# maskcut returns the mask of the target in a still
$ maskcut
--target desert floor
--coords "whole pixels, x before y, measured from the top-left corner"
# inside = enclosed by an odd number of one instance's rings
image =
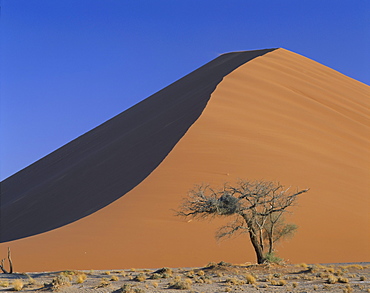
[[[274,264],[260,265],[249,264],[239,265],[233,265],[222,262],[217,264],[211,263],[201,268],[184,268],[140,269],[101,271],[68,271],[33,273],[0,274],[0,292],[11,292],[15,291],[30,292],[55,291],[62,292],[130,292],[134,293],[149,292],[232,292],[337,292],[370,292],[370,263],[313,265],[302,264],[296,265],[278,265]]]

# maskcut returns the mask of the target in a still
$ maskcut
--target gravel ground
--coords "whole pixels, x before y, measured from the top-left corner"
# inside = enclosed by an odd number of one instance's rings
[[[348,292],[370,292],[370,263],[310,265],[303,264],[295,265],[278,265],[274,264],[260,265],[233,265],[221,262],[217,264],[212,263],[202,268],[184,268],[140,269],[104,271],[73,271],[29,273],[0,274],[0,292],[13,292],[18,290],[22,292],[88,292],[126,292],[133,293],[156,292],[192,292],[196,293],[221,292]]]

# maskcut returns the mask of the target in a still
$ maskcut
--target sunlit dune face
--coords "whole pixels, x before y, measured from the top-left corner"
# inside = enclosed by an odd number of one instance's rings
[[[139,185],[115,202],[93,214],[69,225],[37,236],[2,244],[0,252],[5,256],[6,246],[11,246],[15,265],[21,271],[55,270],[71,268],[78,269],[113,269],[137,267],[147,268],[203,266],[211,261],[218,262],[222,260],[233,263],[254,262],[255,256],[248,237],[244,236],[218,243],[214,238],[214,232],[228,219],[215,219],[211,221],[191,221],[176,217],[174,211],[193,184],[208,183],[214,186],[220,186],[225,182],[235,182],[238,178],[276,180],[291,187],[310,188],[310,192],[300,198],[298,206],[291,209],[294,213],[287,218],[299,226],[298,232],[294,238],[277,246],[277,254],[293,263],[322,263],[370,261],[370,252],[368,248],[370,221],[368,210],[370,185],[369,174],[370,158],[369,87],[311,60],[283,49],[278,49],[250,61],[230,73],[218,84],[201,116],[192,126],[159,166]]]

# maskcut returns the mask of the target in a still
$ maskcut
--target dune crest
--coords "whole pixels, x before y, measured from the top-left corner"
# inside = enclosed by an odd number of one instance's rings
[[[15,240],[55,229],[80,219],[108,205],[122,196],[139,184],[158,166],[201,114],[215,88],[222,78],[236,68],[252,59],[272,51],[273,49],[259,50],[225,54],[215,59],[127,110],[74,140],[1,182],[1,211],[0,242]]]
[[[311,189],[310,193],[302,197],[289,220],[299,225],[299,232],[293,239],[278,246],[278,254],[292,262],[316,263],[370,261],[370,253],[368,249],[370,221],[368,212],[369,200],[367,196],[370,189],[369,171],[370,161],[370,110],[369,87],[307,58],[283,49],[278,49],[253,59],[229,73],[218,83],[201,115],[191,126],[159,165],[139,184],[118,200],[88,216],[63,227],[41,234],[1,244],[0,254],[4,254],[6,247],[11,245],[17,269],[28,271],[68,269],[113,269],[137,267],[176,267],[201,266],[211,261],[217,262],[222,260],[233,263],[254,262],[255,257],[247,236],[217,243],[214,238],[214,231],[225,221],[220,219],[210,222],[185,221],[174,216],[174,212],[189,189],[196,183],[204,182],[220,186],[224,181],[233,182],[239,178],[278,180],[284,184]]]

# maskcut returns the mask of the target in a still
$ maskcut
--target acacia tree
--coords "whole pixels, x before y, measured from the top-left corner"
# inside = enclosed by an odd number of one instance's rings
[[[197,185],[191,190],[180,207],[176,215],[187,217],[200,219],[218,216],[232,217],[234,219],[230,223],[220,228],[216,234],[216,238],[230,237],[242,233],[247,233],[257,256],[257,262],[260,264],[266,262],[266,252],[272,253],[274,243],[287,235],[291,234],[297,227],[290,224],[286,224],[283,220],[283,215],[289,207],[293,206],[298,196],[308,191],[309,189],[292,191],[279,183],[268,181],[254,181],[240,180],[234,187],[226,183],[222,189],[216,190],[207,185]]]

